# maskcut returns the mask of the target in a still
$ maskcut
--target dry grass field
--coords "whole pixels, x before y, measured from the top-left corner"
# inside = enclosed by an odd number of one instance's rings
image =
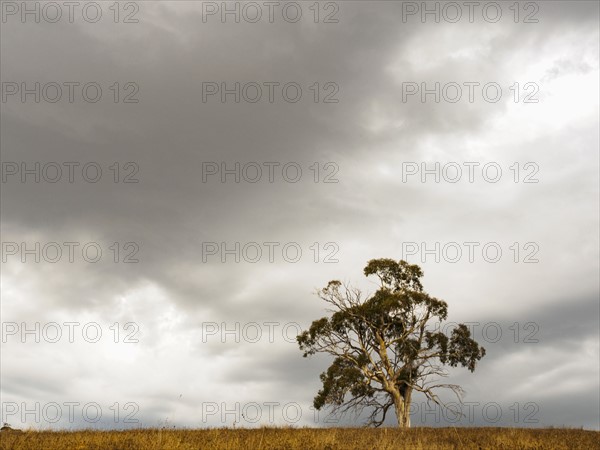
[[[572,429],[465,428],[416,428],[405,430],[390,428],[375,429],[369,428],[333,428],[325,429],[303,428],[274,428],[242,429],[220,428],[222,429],[178,430],[143,429],[123,431],[42,431],[0,432],[0,449],[13,450],[66,449],[89,450],[124,450],[128,449],[163,450],[260,449],[325,449],[329,450],[368,449],[531,449],[539,450],[582,449],[589,450],[600,449],[600,432]]]

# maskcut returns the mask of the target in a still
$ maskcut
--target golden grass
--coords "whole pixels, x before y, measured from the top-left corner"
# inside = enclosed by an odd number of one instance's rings
[[[193,430],[189,429],[168,430],[152,429],[139,429],[123,431],[44,431],[0,432],[0,449],[12,450],[65,449],[88,450],[126,450],[130,449],[153,450],[185,450],[242,449],[247,450],[270,449],[320,449],[335,450],[358,449],[430,449],[434,450],[451,449],[550,449],[554,450],[569,449],[600,450],[600,432],[572,429],[475,428],[415,428],[407,430],[392,428],[374,429],[370,428],[271,428],[233,429],[229,428]]]

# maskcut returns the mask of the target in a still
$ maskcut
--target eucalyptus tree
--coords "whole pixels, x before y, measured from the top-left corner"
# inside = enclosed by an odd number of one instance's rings
[[[410,427],[410,406],[414,393],[422,393],[426,399],[446,408],[447,404],[437,395],[440,389],[450,389],[461,402],[464,392],[460,386],[441,382],[448,374],[446,367],[464,366],[473,373],[477,363],[485,354],[485,349],[475,341],[466,325],[460,324],[448,335],[430,325],[447,320],[448,306],[446,302],[431,296],[424,291],[421,281],[423,273],[419,266],[390,259],[375,259],[369,261],[364,270],[365,276],[377,276],[380,286],[373,295],[364,298],[360,290],[335,280],[317,292],[319,297],[329,304],[328,315],[312,322],[311,327],[296,337],[304,357],[324,352],[334,357],[332,364],[320,376],[322,387],[314,399],[314,407],[319,410],[325,406],[333,407],[333,412],[343,413],[353,409],[363,410],[366,406],[370,412],[368,425],[381,426],[389,410],[393,407],[399,427]]]

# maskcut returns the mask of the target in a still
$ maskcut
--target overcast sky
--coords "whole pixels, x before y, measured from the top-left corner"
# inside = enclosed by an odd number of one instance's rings
[[[20,2],[2,1],[1,46],[2,253],[1,294],[1,384],[2,420],[20,428],[171,426],[181,427],[283,425],[332,426],[310,408],[329,358],[303,359],[294,335],[327,312],[313,292],[335,278],[375,291],[376,285],[361,274],[368,259],[386,257],[422,265],[425,290],[449,303],[450,321],[472,322],[475,337],[488,351],[475,372],[453,370],[448,380],[462,385],[471,408],[459,425],[599,427],[599,244],[598,240],[599,32],[598,2],[478,3],[471,12],[463,2],[436,5],[440,13],[421,16],[421,2],[323,2],[226,4],[240,13],[222,16],[221,2],[146,2],[77,4],[72,11],[62,2],[23,16]],[[447,426],[417,398],[412,423]],[[339,424],[361,424],[348,416]]]

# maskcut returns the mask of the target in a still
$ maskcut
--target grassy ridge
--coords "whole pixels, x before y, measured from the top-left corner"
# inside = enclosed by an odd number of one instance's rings
[[[120,450],[135,449],[150,450],[243,449],[247,450],[262,449],[325,449],[329,450],[366,449],[525,449],[583,449],[587,450],[600,449],[600,432],[572,429],[465,428],[416,428],[405,430],[390,428],[375,429],[369,428],[331,428],[327,429],[303,428],[274,428],[240,429],[220,428],[222,429],[179,430],[142,429],[123,431],[34,431],[0,433],[0,449],[12,450],[65,449],[90,450]]]

